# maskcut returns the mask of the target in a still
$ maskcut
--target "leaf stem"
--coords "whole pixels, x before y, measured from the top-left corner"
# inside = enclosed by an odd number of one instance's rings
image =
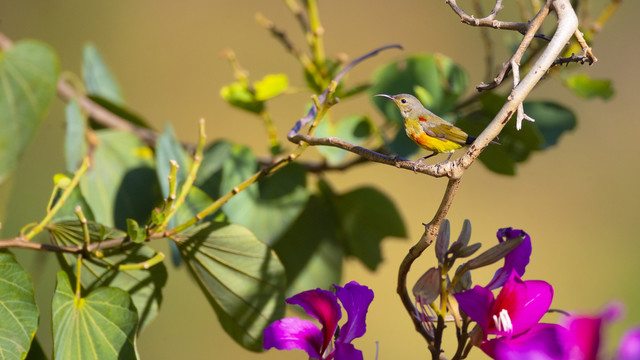
[[[164,260],[165,256],[162,252],[158,252],[155,256],[143,262],[132,264],[123,264],[118,266],[118,270],[122,271],[135,270],[146,270],[160,263]]]
[[[85,251],[77,253],[77,259],[76,264],[77,268],[76,277],[76,287],[75,291],[76,299],[75,297],[76,305],[81,298],[81,272],[82,268],[83,254],[89,246],[90,242],[90,235],[87,220],[82,210],[82,206],[77,206],[74,211],[79,220],[82,225],[82,229],[84,242],[83,249]]]
[[[41,222],[30,230],[23,238],[28,241],[30,240],[41,231],[42,231],[64,204],[78,184],[81,177],[84,174],[88,167],[89,161],[88,157],[85,157],[81,165],[75,173],[74,176],[69,185],[64,191],[57,202],[50,210]]]
[[[189,173],[184,183],[181,188],[179,197],[175,200],[175,189],[174,187],[173,201],[162,223],[155,232],[159,232],[163,230],[179,208],[183,205],[196,178],[200,166],[203,160],[203,154],[206,136],[204,125],[204,119],[200,119],[199,124],[199,142],[196,148],[196,152],[195,152],[192,165]],[[172,167],[172,176],[174,176]]]

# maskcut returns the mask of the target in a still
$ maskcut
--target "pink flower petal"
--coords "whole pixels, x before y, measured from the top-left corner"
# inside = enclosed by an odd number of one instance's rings
[[[296,318],[285,318],[276,321],[267,327],[264,331],[264,339],[263,346],[265,350],[274,347],[280,350],[288,350],[297,349],[305,351],[311,358],[321,359],[323,340],[324,342],[323,334],[313,322]]]
[[[307,314],[319,320],[322,326],[323,340],[322,346],[319,352],[321,354],[325,351],[333,336],[337,328],[338,322],[341,317],[341,310],[336,297],[332,292],[320,289],[306,291],[293,296],[287,299],[287,303],[301,306]]]

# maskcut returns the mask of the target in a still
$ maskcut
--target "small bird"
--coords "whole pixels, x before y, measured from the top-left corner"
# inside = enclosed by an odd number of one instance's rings
[[[476,138],[469,135],[459,128],[439,117],[424,107],[420,101],[412,95],[408,94],[389,95],[383,94],[378,94],[374,96],[384,97],[392,100],[399,109],[404,120],[404,124],[407,136],[414,142],[424,149],[432,151],[433,153],[418,160],[419,163],[426,159],[443,152],[448,152],[449,156],[446,161],[450,159],[454,151],[466,145],[471,145]]]

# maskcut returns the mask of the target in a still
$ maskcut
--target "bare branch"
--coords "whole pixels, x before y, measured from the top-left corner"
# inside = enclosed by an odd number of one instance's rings
[[[148,144],[154,144],[158,135],[152,130],[137,126],[118,116],[101,106],[84,95],[79,93],[69,84],[61,78],[58,82],[57,87],[59,96],[66,102],[74,98],[77,99],[79,105],[87,114],[90,117],[100,124],[110,128],[121,130],[132,133],[137,136]]]
[[[304,134],[295,134],[289,138],[291,142],[298,143],[303,142],[315,146],[330,146],[340,148],[359,155],[364,158],[371,161],[393,166],[407,170],[426,174],[434,177],[453,176],[455,170],[458,165],[453,162],[446,162],[428,165],[423,163],[414,162],[394,156],[385,155],[369,149],[349,143],[336,137],[319,138]]]
[[[584,56],[588,58],[589,60],[589,65],[593,64],[593,63],[598,61],[594,54],[592,53],[592,49],[588,45],[585,40],[583,36],[583,33],[578,29],[576,29],[575,34],[576,39],[580,45],[583,50],[584,54]]]
[[[592,63],[590,58],[586,56],[580,56],[573,54],[569,57],[561,57],[555,60],[554,61],[551,66],[552,67],[559,65],[561,65],[576,62],[574,63],[578,63],[583,64],[588,63],[590,66]]]
[[[447,0],[445,1],[460,18],[463,23],[473,26],[490,27],[497,29],[512,30],[523,32],[528,30],[529,25],[526,23],[508,22],[495,20],[498,13],[502,8],[502,0],[497,0],[496,4],[488,17],[480,18],[476,18],[467,14],[467,13],[458,6],[456,0]]]
[[[500,85],[511,69],[511,65],[514,61],[519,64],[526,50],[529,46],[537,31],[548,14],[550,6],[551,0],[548,0],[545,5],[540,10],[533,19],[529,22],[528,27],[522,40],[517,50],[507,62],[505,62],[501,70],[491,83],[487,84],[482,83],[475,88],[479,91],[484,91],[492,89]]]
[[[520,106],[525,98],[542,78],[559,55],[578,27],[578,19],[570,4],[569,0],[549,0],[546,5],[536,16],[522,42],[527,44],[521,46],[511,59],[510,64],[518,73],[516,78],[519,78],[518,64],[522,55],[539,26],[548,13],[550,3],[558,16],[558,24],[555,34],[532,68],[520,82],[516,82],[507,101],[491,122],[479,136],[462,157],[452,162],[456,167],[452,168],[446,192],[442,199],[440,207],[427,227],[423,236],[410,250],[399,267],[397,291],[418,332],[427,340],[433,358],[437,358],[439,354],[438,348],[430,335],[426,333],[420,323],[420,319],[415,316],[416,312],[407,289],[407,275],[413,263],[421,254],[437,237],[440,225],[448,212],[464,172],[477,158],[482,151],[500,132]]]

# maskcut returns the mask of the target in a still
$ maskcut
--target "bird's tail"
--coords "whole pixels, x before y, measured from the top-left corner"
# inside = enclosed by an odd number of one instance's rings
[[[465,145],[469,145],[473,143],[476,139],[476,137],[470,136],[468,136],[465,142]],[[499,142],[492,140],[491,142],[492,144],[501,145]],[[498,139],[498,137],[495,138]]]

